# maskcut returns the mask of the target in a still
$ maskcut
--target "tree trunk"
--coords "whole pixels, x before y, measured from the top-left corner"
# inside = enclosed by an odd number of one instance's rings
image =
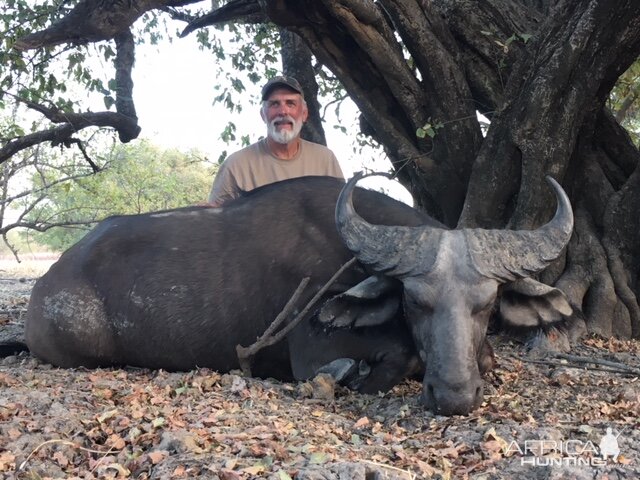
[[[640,50],[640,10],[632,0],[605,1],[523,2],[496,0],[485,2],[438,0],[431,2],[408,0],[369,2],[353,0],[315,2],[268,1],[267,13],[273,20],[298,32],[314,52],[341,80],[362,111],[375,138],[383,143],[402,182],[413,192],[419,206],[449,224],[463,227],[534,228],[549,218],[555,205],[543,177],[548,174],[562,181],[571,195],[576,215],[575,234],[564,257],[542,275],[544,280],[563,289],[575,306],[581,309],[589,332],[640,337],[638,297],[639,230],[638,152],[603,104],[617,77],[636,59]],[[484,141],[480,138],[475,109],[491,117],[491,125]],[[419,139],[415,131],[426,123],[439,126],[433,138]],[[407,63],[394,34],[400,35],[412,59]]]
[[[318,85],[315,78],[315,74],[312,63],[312,56],[311,52],[306,45],[296,34],[285,29],[281,29],[280,34],[282,48],[281,53],[283,65],[283,74],[294,77],[301,83],[305,91],[305,97],[309,114],[308,119],[302,129],[301,136],[310,141],[321,144],[326,145],[326,139],[320,113],[320,105],[317,99],[318,93]]]

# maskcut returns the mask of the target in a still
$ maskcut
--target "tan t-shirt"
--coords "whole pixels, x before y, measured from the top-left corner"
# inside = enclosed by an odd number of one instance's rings
[[[264,185],[291,178],[306,176],[329,176],[344,179],[343,174],[336,158],[332,151],[325,146],[301,139],[300,147],[295,157],[288,160],[279,159],[271,154],[266,144],[267,140],[263,139],[227,157],[221,165],[215,178],[209,197],[209,202],[216,206],[220,206],[227,201],[240,196],[242,191],[249,191]]]

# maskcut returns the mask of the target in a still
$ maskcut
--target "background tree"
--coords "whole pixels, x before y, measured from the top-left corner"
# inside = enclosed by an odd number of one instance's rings
[[[146,27],[156,22],[161,11],[190,24],[184,34],[195,31],[205,39],[206,26],[226,22],[258,24],[270,22],[301,37],[316,59],[334,74],[361,110],[363,132],[382,144],[401,182],[410,189],[418,205],[451,226],[533,228],[549,217],[554,202],[543,178],[547,173],[561,180],[571,197],[576,216],[575,234],[564,257],[543,274],[543,280],[563,288],[583,315],[588,330],[606,335],[640,336],[639,271],[640,174],[637,148],[606,104],[617,79],[635,62],[640,51],[640,10],[634,0],[489,0],[482,2],[459,0],[235,0],[214,3],[215,9],[206,13],[180,8],[188,3],[206,7],[195,0],[134,0],[127,2],[84,0],[57,5],[44,3],[32,11],[31,22],[9,31],[6,63],[13,72],[40,72],[47,56],[76,54],[73,46],[109,41],[104,48],[114,48],[115,82],[87,86],[113,92],[115,111],[78,115],[68,103],[46,105],[28,88],[15,92],[17,98],[58,125],[47,131],[12,138],[0,150],[0,160],[8,158],[26,144],[35,144],[43,138],[64,143],[77,131],[90,125],[112,126],[124,142],[136,136],[138,130],[129,81],[134,48],[131,25],[144,14]],[[623,100],[634,96],[620,90],[614,98],[627,122],[634,109]],[[492,120],[486,136],[482,136],[476,110]],[[62,84],[47,77],[43,85],[55,94]]]
[[[197,204],[203,202],[203,193],[209,189],[215,170],[198,152],[183,153],[173,149],[165,150],[144,141],[128,145],[121,145],[114,148],[104,160],[101,171],[90,176],[84,176],[68,181],[61,182],[60,177],[67,174],[54,169],[34,172],[31,184],[35,192],[46,191],[46,200],[21,211],[27,211],[22,220],[24,226],[31,227],[24,234],[56,251],[65,250],[87,233],[97,222],[109,216],[119,214],[136,214]],[[25,206],[33,203],[33,193],[23,199]],[[30,230],[38,230],[43,233],[35,234]]]

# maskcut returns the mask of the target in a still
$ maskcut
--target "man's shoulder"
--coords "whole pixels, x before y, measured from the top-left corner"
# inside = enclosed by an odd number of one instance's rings
[[[300,139],[304,149],[333,153],[331,149],[324,145],[307,140],[300,138],[302,139]]]
[[[302,145],[302,155],[305,157],[310,157],[319,159],[323,159],[331,161],[337,161],[335,153],[331,149],[324,145],[313,142],[307,140],[301,139]]]
[[[258,141],[232,153],[227,156],[224,162],[228,168],[239,164],[243,164],[246,162],[250,162],[256,158],[263,155],[261,145],[261,141]]]
[[[256,142],[242,148],[230,154],[225,161],[233,158],[244,157],[251,155],[255,155],[260,153],[261,149],[261,145],[262,139]]]

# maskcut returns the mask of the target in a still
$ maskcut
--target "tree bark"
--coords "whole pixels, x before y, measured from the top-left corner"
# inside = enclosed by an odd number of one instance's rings
[[[307,122],[304,125],[301,134],[302,137],[310,141],[324,145],[326,145],[326,139],[320,113],[320,105],[317,99],[318,95],[318,86],[312,64],[312,56],[311,52],[303,41],[296,34],[285,29],[281,29],[280,34],[282,48],[281,53],[283,65],[283,74],[294,77],[300,82],[303,87],[309,114]]]

